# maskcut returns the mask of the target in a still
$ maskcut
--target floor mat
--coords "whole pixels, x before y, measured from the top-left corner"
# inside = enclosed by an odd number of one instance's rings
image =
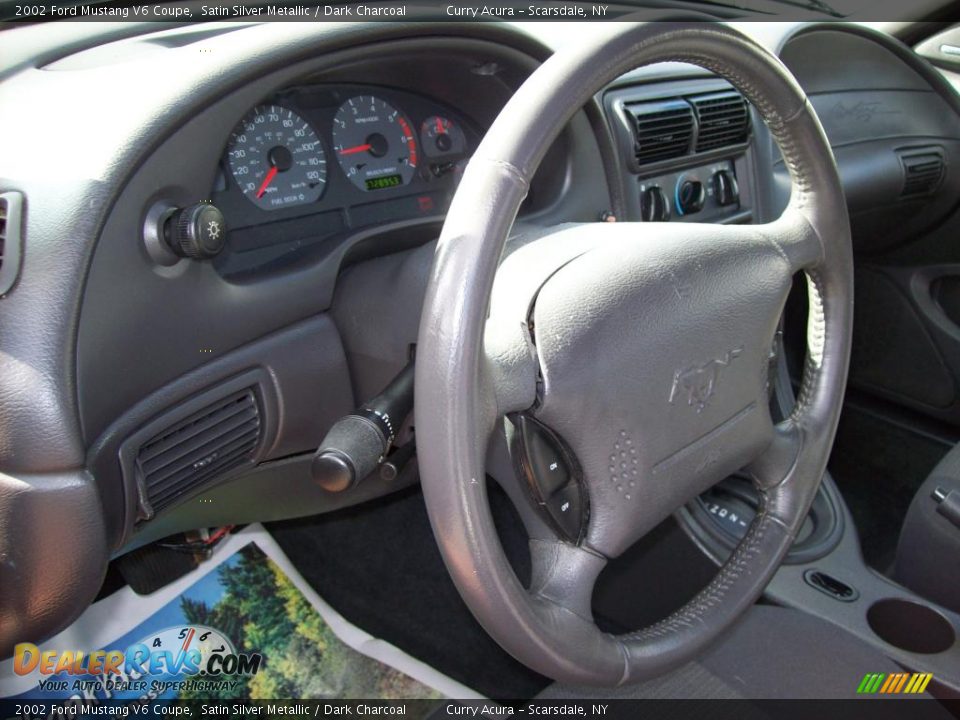
[[[20,646],[14,658],[0,663],[0,697],[58,700],[75,697],[92,700],[151,698],[164,699],[268,699],[295,698],[382,699],[451,698],[480,699],[481,695],[349,623],[312,590],[268,533],[257,524],[229,538],[216,551],[213,558],[186,576],[149,596],[139,596],[127,587],[93,604],[72,626],[39,648]],[[121,674],[107,672],[106,664],[113,661]],[[45,651],[56,652],[45,668]],[[76,673],[82,667],[90,673]]]
[[[370,503],[321,516],[269,525],[270,532],[306,579],[340,614],[488,697],[499,700],[533,697],[550,682],[512,658],[491,639],[465,606],[444,565],[431,530],[418,486]],[[523,565],[527,545],[525,536],[508,520],[514,511],[503,493],[491,483],[489,496],[504,548]],[[518,567],[519,577],[529,574],[529,567]]]

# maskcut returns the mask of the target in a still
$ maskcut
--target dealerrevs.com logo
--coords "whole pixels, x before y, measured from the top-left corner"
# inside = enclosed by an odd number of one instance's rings
[[[81,650],[43,650],[30,643],[17,644],[14,652],[13,667],[16,674],[23,676],[35,673],[40,676],[39,685],[41,690],[56,691],[101,690],[109,689],[162,692],[168,682],[178,685],[197,678],[215,679],[226,676],[254,676],[261,668],[263,659],[260,653],[238,653],[229,639],[215,629],[203,626],[171,627],[131,645],[125,650],[99,650],[88,652]]]

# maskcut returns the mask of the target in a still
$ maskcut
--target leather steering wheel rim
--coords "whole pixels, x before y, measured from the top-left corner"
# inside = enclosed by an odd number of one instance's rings
[[[671,23],[604,27],[600,34],[551,57],[524,83],[494,122],[467,168],[443,227],[431,272],[419,332],[416,375],[416,420],[422,485],[429,516],[447,568],[466,603],[490,635],[518,660],[546,675],[566,683],[613,686],[657,676],[694,658],[759,597],[795,538],[823,475],[836,428],[846,382],[852,324],[852,259],[848,216],[834,158],[818,118],[799,85],[773,53],[726,25]],[[677,505],[644,518],[648,525],[736,465],[747,466],[760,493],[760,508],[745,537],[710,585],[676,613],[649,628],[620,637],[601,632],[592,621],[588,595],[603,564],[635,539],[630,517],[622,515],[614,493],[595,460],[592,436],[609,428],[584,429],[579,446],[587,460],[584,479],[591,503],[590,529],[581,543],[533,541],[534,581],[528,590],[515,577],[503,553],[489,511],[484,480],[487,443],[504,415],[537,407],[548,417],[552,407],[571,407],[537,395],[545,384],[561,387],[561,372],[549,367],[549,338],[531,341],[519,315],[504,332],[514,339],[506,344],[490,339],[491,295],[507,236],[539,162],[574,113],[607,84],[636,67],[663,61],[691,63],[713,71],[737,87],[760,114],[780,148],[793,183],[790,205],[778,221],[762,226],[691,226],[658,230],[645,223],[592,224],[567,229],[554,243],[558,248],[572,236],[580,275],[613,267],[600,247],[613,242],[640,273],[651,250],[635,249],[645,234],[661,231],[671,254],[665,266],[685,271],[706,264],[712,272],[695,275],[693,295],[744,309],[756,331],[732,351],[714,317],[706,318],[696,343],[711,353],[714,373],[723,365],[745,409],[720,423],[672,403],[681,370],[674,375],[668,412],[694,427],[715,428],[669,455],[669,469],[637,491],[643,503],[645,486],[652,502],[662,494]],[[746,381],[761,367],[763,344],[773,333],[794,274],[805,272],[809,294],[808,351],[799,399],[790,418],[774,426],[757,388]],[[754,290],[736,285],[729,270],[735,260],[755,268],[756,297],[740,298]],[[651,275],[637,297],[649,299],[661,280]],[[546,319],[560,292],[543,293]],[[559,271],[557,288],[576,281],[572,273]],[[646,474],[655,476],[667,463],[662,461]],[[690,346],[677,330],[677,346]],[[529,379],[535,365],[540,388]],[[554,410],[556,423],[568,422]]]

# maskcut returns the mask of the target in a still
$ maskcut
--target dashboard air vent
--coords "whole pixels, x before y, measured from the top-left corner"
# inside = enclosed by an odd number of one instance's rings
[[[136,462],[149,517],[173,503],[177,498],[231,470],[250,464],[261,437],[261,418],[254,391],[249,388],[234,393],[218,402],[211,404],[151,438],[139,449]]]
[[[735,91],[724,91],[690,98],[696,111],[699,122],[699,129],[695,150],[699,153],[723,147],[745,143],[749,137],[750,121],[747,103],[741,94]]]
[[[628,117],[633,121],[635,134],[635,156],[638,163],[642,165],[683,156],[689,152],[692,140],[694,120],[693,110],[689,104],[681,99],[662,101],[625,104],[624,109]]]
[[[6,294],[13,286],[19,272],[22,247],[21,222],[23,198],[21,194],[14,192],[0,193],[0,296]]]
[[[899,153],[904,175],[904,180],[901,192],[902,197],[929,195],[935,191],[939,186],[944,173],[944,162],[941,154],[936,148],[919,148]]]

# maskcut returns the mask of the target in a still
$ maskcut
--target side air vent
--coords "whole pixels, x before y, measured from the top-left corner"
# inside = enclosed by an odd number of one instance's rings
[[[252,389],[248,388],[234,393],[218,402],[211,404],[147,440],[137,453],[136,466],[142,494],[141,503],[147,519],[176,501],[180,497],[230,471],[246,465],[252,465],[253,455],[261,439],[261,419],[256,396]]]
[[[680,100],[663,101],[625,104],[624,110],[634,126],[635,138],[634,152],[637,163],[641,165],[679,157],[688,153],[692,142],[694,121],[693,110],[687,102]]]
[[[944,162],[941,154],[936,148],[920,148],[900,152],[900,159],[904,175],[901,197],[909,197],[931,195],[939,186],[944,174]]]
[[[690,98],[697,115],[699,126],[695,150],[698,153],[733,145],[745,143],[748,139],[750,127],[750,118],[747,103],[741,94],[735,91],[724,91]]]
[[[19,273],[22,250],[22,239],[21,226],[23,202],[23,198],[20,193],[12,192],[0,193],[0,296],[5,295],[13,286]]]

